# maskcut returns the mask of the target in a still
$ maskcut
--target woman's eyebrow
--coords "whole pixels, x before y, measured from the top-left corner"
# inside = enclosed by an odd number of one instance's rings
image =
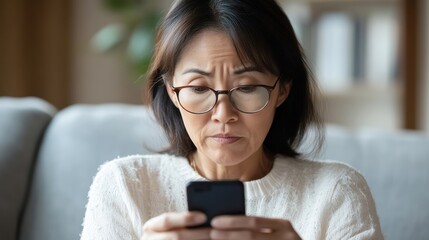
[[[234,72],[235,75],[239,75],[247,72],[258,72],[263,73],[265,72],[263,68],[256,66],[250,66],[246,67],[242,67],[234,71]]]
[[[211,74],[211,73],[203,71],[203,70],[195,68],[193,68],[185,70],[182,74],[183,75],[190,73],[195,73],[200,74],[204,76],[210,76]]]
[[[235,75],[239,75],[248,72],[258,72],[263,73],[265,72],[263,68],[256,66],[250,66],[246,67],[241,67],[235,70],[234,73]],[[203,70],[195,68],[191,68],[186,70],[181,74],[184,75],[190,73],[196,73],[205,76],[209,76],[212,74],[209,72],[207,72]]]

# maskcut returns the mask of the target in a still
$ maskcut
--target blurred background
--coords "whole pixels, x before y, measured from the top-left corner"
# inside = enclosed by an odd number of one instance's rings
[[[352,127],[365,127],[391,130],[400,129],[411,129],[429,131],[429,3],[425,0],[278,0],[290,18],[320,86],[322,93],[318,102],[323,110],[323,117],[327,122]],[[16,0],[0,2],[0,96],[35,96],[45,99],[60,109],[76,103],[98,104],[115,102],[137,104],[142,104],[144,76],[152,50],[153,32],[159,18],[165,14],[172,0],[61,0]]]

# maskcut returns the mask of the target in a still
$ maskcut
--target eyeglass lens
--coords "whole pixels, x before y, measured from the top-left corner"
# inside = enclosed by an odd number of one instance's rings
[[[232,105],[238,110],[242,112],[249,113],[254,113],[259,111],[263,109],[267,104],[269,99],[270,91],[264,87],[260,86],[243,86],[232,90],[229,94],[229,98]],[[204,113],[209,111],[213,108],[217,101],[216,93],[212,89],[204,87],[186,87],[179,90],[178,97],[179,101],[182,107],[186,110],[193,113]]]

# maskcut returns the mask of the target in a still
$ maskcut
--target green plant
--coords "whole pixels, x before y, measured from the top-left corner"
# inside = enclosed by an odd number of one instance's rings
[[[135,73],[139,76],[145,74],[148,69],[153,50],[154,42],[155,29],[161,16],[160,12],[155,6],[154,1],[148,0],[101,0],[104,7],[120,16],[120,22],[112,23],[105,26],[98,31],[91,40],[93,47],[98,51],[103,53],[118,52],[125,53],[128,58]]]

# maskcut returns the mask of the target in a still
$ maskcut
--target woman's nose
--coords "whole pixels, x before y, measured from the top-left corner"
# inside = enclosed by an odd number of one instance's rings
[[[238,112],[233,106],[227,94],[223,94],[219,95],[218,100],[212,111],[212,120],[214,121],[218,121],[224,123],[233,122],[238,120]]]

